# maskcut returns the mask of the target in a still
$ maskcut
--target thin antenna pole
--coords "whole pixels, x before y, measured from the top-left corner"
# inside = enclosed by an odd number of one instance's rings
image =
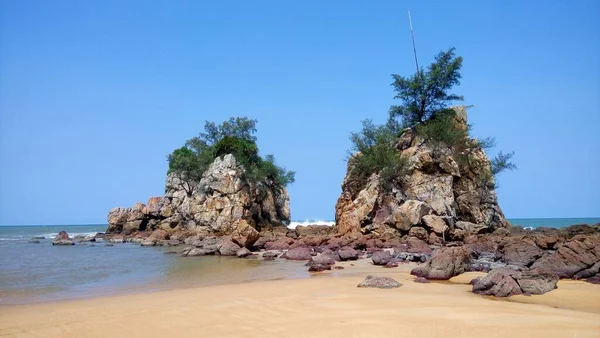
[[[411,17],[410,10],[408,10],[409,23],[410,27],[411,37],[412,38],[413,50],[415,61],[417,73],[418,74],[420,75],[420,71],[418,63],[417,55],[416,50],[415,40],[413,30],[412,21]]]

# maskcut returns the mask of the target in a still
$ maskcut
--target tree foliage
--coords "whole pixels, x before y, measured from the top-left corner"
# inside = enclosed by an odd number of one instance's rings
[[[350,139],[353,145],[350,155],[353,162],[352,170],[352,174],[360,177],[364,180],[373,173],[379,174],[380,183],[394,182],[406,172],[407,165],[407,161],[395,147],[398,132],[393,125],[388,124],[384,125],[375,125],[372,121],[367,119],[362,122],[363,126],[361,131],[356,133],[351,133]]]
[[[436,54],[434,62],[429,65],[426,70],[422,69],[407,78],[393,73],[393,86],[396,93],[394,98],[400,100],[400,104],[392,106],[389,111],[388,122],[383,125],[374,125],[371,120],[363,121],[362,131],[351,133],[352,151],[359,153],[352,157],[352,166],[353,174],[365,177],[378,172],[383,182],[398,180],[405,174],[408,161],[400,156],[400,152],[395,147],[397,139],[405,128],[411,128],[435,149],[450,148],[458,163],[465,166],[482,165],[473,156],[477,151],[495,146],[495,138],[474,139],[470,137],[471,126],[464,121],[460,122],[456,112],[451,106],[455,102],[464,100],[462,96],[452,93],[453,87],[460,84],[461,77],[462,57],[456,56],[454,47]],[[517,167],[510,161],[513,153],[505,154],[501,152],[491,160],[491,172],[484,173],[480,170],[474,170],[482,173],[482,182],[492,181],[491,177],[505,170],[512,170]]]
[[[260,156],[255,135],[257,121],[242,117],[236,117],[228,120],[218,125],[213,122],[206,121],[203,131],[198,136],[187,140],[184,146],[175,150],[168,156],[169,168],[168,173],[176,172],[180,179],[182,188],[191,196],[196,186],[200,181],[204,173],[216,158],[231,153],[236,159],[238,164],[244,172],[244,176],[247,182],[255,187],[273,189],[278,191],[294,182],[295,173],[284,168],[277,166],[273,155],[267,155],[264,159]]]
[[[429,65],[427,71],[421,70],[409,77],[404,77],[400,75],[394,74],[392,76],[394,80],[392,84],[396,93],[395,98],[401,100],[401,104],[392,106],[390,110],[390,116],[402,119],[404,127],[413,127],[435,117],[440,112],[444,112],[454,101],[462,101],[463,97],[449,92],[455,85],[459,85],[461,77],[460,70],[462,66],[463,57],[456,57],[454,48],[450,48],[449,50],[440,52],[435,58],[435,62]]]

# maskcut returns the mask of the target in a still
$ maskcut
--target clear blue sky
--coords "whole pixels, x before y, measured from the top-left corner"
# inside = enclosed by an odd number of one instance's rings
[[[332,219],[346,167],[344,159],[350,144],[347,134],[360,128],[362,118],[383,122],[393,99],[390,73],[411,74],[414,67],[406,10],[412,11],[420,63],[426,66],[434,54],[453,45],[464,59],[463,81],[456,91],[465,96],[476,136],[496,136],[499,150],[514,151],[519,170],[500,175],[499,201],[508,218],[600,216],[600,1],[377,1],[48,1],[6,0],[0,2],[0,224],[42,224],[105,223],[107,210],[163,194],[167,154],[201,131],[205,120],[219,122],[231,116],[247,116],[258,119],[258,141],[262,154],[274,153],[279,163],[297,172],[297,181],[290,187],[292,219]]]

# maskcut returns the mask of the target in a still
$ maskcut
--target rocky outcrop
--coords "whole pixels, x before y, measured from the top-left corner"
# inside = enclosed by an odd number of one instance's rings
[[[600,237],[596,235],[577,235],[565,243],[553,253],[547,253],[532,264],[532,268],[542,268],[547,269],[553,272],[561,278],[575,278],[575,279],[592,277],[600,272]]]
[[[432,255],[425,265],[413,269],[410,274],[432,280],[446,280],[463,273],[467,271],[470,263],[470,252],[464,247],[446,247],[435,250]]]
[[[60,231],[57,235],[52,241],[52,245],[60,245],[71,246],[75,244],[74,242],[65,231]]]
[[[259,189],[248,184],[244,178],[243,169],[238,166],[233,155],[229,154],[214,160],[190,196],[183,187],[183,182],[173,173],[167,177],[164,197],[151,197],[147,204],[137,203],[132,208],[116,208],[109,211],[108,218],[109,227],[106,232],[109,237],[118,234],[129,235],[139,232],[153,231],[159,229],[171,234],[184,232],[188,235],[213,236],[230,236],[232,241],[238,245],[249,248],[255,243],[260,236],[259,231],[266,226],[278,226],[282,227],[290,221],[289,198],[286,191],[275,191],[271,189]]]
[[[400,183],[382,186],[376,173],[366,179],[353,174],[353,157],[349,160],[347,173],[342,185],[342,192],[336,204],[336,230],[338,234],[361,233],[366,234],[371,233],[378,237],[410,235],[426,240],[431,244],[440,243],[437,238],[461,240],[466,236],[474,234],[490,233],[499,228],[509,227],[498,204],[493,179],[490,175],[490,163],[482,149],[476,148],[470,154],[470,161],[463,161],[457,158],[457,150],[442,146],[432,146],[426,142],[411,129],[406,129],[398,140],[396,146],[401,155],[409,161],[408,174],[397,178]],[[456,108],[456,123],[466,129],[466,111],[462,108]]]
[[[559,277],[551,271],[534,269],[530,270],[526,269],[522,271],[515,270],[508,268],[493,269],[486,276],[478,278],[472,281],[472,288],[474,293],[485,295],[490,295],[498,297],[505,297],[522,294],[531,295],[539,295],[550,291],[556,288]]]

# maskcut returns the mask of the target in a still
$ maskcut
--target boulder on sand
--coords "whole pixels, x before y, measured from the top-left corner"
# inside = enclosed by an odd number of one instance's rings
[[[378,288],[386,289],[393,288],[397,288],[403,285],[395,280],[389,277],[383,276],[378,276],[368,275],[365,280],[358,284],[357,287]]]
[[[467,271],[470,263],[470,251],[464,247],[444,247],[434,251],[431,258],[426,263],[424,266],[420,266],[412,270],[411,274],[419,277],[423,277],[430,280],[446,280],[458,275]]]
[[[53,239],[52,244],[53,245],[74,245],[75,243],[73,241],[65,231],[63,230]]]
[[[344,247],[344,248],[339,249],[338,254],[341,260],[341,261],[356,260],[357,260],[359,255],[358,251],[352,248],[348,247]]]

